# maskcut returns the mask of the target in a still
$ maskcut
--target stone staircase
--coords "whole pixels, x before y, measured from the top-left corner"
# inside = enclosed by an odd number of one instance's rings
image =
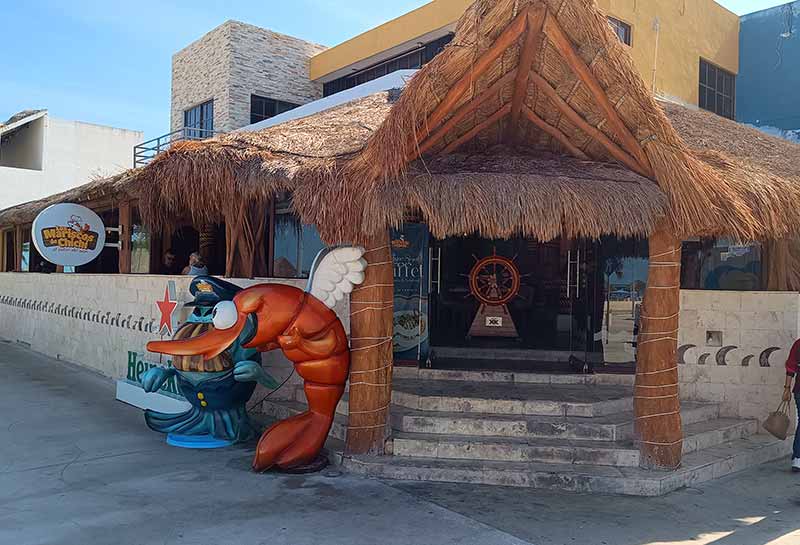
[[[758,434],[758,421],[721,418],[718,404],[683,403],[682,411],[684,430],[684,465],[675,473],[639,469],[640,454],[633,440],[633,377],[628,375],[571,375],[422,370],[398,368],[395,372],[392,413],[392,437],[387,444],[388,456],[342,456],[342,464],[352,472],[387,479],[422,480],[516,486],[586,492],[653,496],[725,475],[789,454],[790,441],[778,441],[770,436]],[[303,391],[298,387],[294,400],[282,402],[265,401],[264,412],[281,419],[305,410]],[[342,441],[345,437],[348,405],[346,393],[338,408],[331,436]]]

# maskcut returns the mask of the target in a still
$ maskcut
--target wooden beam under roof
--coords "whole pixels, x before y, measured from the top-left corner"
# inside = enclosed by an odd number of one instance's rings
[[[525,29],[527,24],[528,10],[524,10],[507,26],[487,51],[483,53],[461,78],[451,87],[445,96],[428,116],[425,121],[415,134],[416,142],[410,142],[412,147],[416,147],[417,143],[423,141],[431,131],[437,127],[447,116],[467,91],[474,83],[512,44],[516,42]]]
[[[518,141],[521,131],[520,120],[524,103],[528,88],[529,78],[538,50],[537,44],[539,40],[547,11],[546,6],[540,6],[535,9],[529,10],[527,20],[527,29],[526,38],[520,54],[515,82],[510,119],[507,129],[507,133],[509,142]]]
[[[603,146],[613,158],[628,168],[645,177],[652,177],[637,161],[615,143],[603,132],[589,123],[565,101],[551,85],[548,81],[538,74],[532,72],[531,77],[535,84],[551,101],[562,114],[571,122]]]
[[[648,158],[639,144],[622,120],[596,77],[577,53],[571,41],[555,18],[548,12],[545,18],[544,30],[548,37],[595,99],[610,125],[621,141],[627,152],[634,157],[647,177],[654,178],[653,171]]]
[[[528,107],[523,104],[522,112],[531,122],[556,140],[575,157],[582,160],[588,160],[589,158],[584,152],[575,146],[563,132],[556,127],[549,124]]]
[[[443,124],[423,142],[419,145],[418,149],[414,149],[408,157],[409,161],[413,160],[422,155],[441,141],[443,137],[469,114],[473,112],[481,105],[493,97],[498,97],[504,86],[513,80],[515,76],[515,72],[509,72],[500,78],[482,93],[479,96],[464,104]]]
[[[476,136],[481,132],[495,123],[500,121],[501,119],[509,114],[511,110],[511,104],[506,104],[482,122],[471,129],[449,144],[442,152],[445,155],[452,152]]]

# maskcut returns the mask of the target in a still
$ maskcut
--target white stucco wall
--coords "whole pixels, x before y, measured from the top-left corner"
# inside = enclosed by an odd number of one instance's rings
[[[52,195],[89,182],[94,178],[115,174],[133,166],[133,147],[144,139],[142,132],[72,121],[63,120],[47,115],[41,119],[44,132],[41,170],[34,170],[0,166],[0,209]]]
[[[764,419],[779,403],[785,378],[785,361],[792,344],[799,337],[800,294],[785,292],[751,292],[684,290],[681,294],[681,309],[679,339],[679,371],[682,399],[721,403],[722,416]]]
[[[154,331],[158,326],[160,314],[155,302],[163,299],[168,280],[175,280],[179,303],[192,300],[187,288],[191,279],[187,276],[62,274],[0,273],[0,339],[27,344],[35,351],[87,367],[116,380],[127,377],[129,351],[145,355],[149,361],[159,363],[159,355],[146,353],[146,342],[160,338]],[[292,366],[277,350],[264,355],[264,367],[280,383],[292,373]],[[233,282],[244,287],[264,282],[277,282],[304,287],[306,280],[237,280]],[[335,310],[349,333],[349,302],[341,302]],[[295,375],[288,385],[272,397],[279,399],[294,395],[293,386],[301,380]],[[182,309],[177,314],[181,323],[188,315],[188,310]],[[261,398],[257,390],[254,398]]]

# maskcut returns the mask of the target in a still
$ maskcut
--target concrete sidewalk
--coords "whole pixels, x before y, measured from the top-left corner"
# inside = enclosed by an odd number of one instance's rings
[[[787,461],[761,466],[694,489],[682,490],[660,499],[566,494],[533,490],[434,483],[379,482],[330,472],[316,476],[254,475],[249,469],[253,446],[220,451],[187,451],[166,446],[162,437],[146,429],[140,411],[114,401],[112,382],[83,369],[47,358],[12,344],[0,343],[0,403],[6,419],[0,426],[0,545],[54,544],[77,545],[110,544],[330,545],[347,544],[392,545],[476,544],[599,545],[800,545],[800,475],[789,474]]]
[[[309,545],[363,544],[367,545],[448,544],[472,544],[525,545],[524,541],[382,483],[328,472],[328,476],[257,475],[249,471],[253,447],[214,451],[189,451],[166,446],[162,437],[146,429],[140,410],[115,402],[112,382],[90,372],[42,356],[12,344],[0,343],[0,402],[5,420],[0,426],[0,544],[126,545],[130,544]]]

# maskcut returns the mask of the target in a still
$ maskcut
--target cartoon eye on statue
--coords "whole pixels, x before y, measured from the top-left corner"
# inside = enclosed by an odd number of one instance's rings
[[[236,339],[227,349],[213,358],[206,360],[199,356],[175,356],[169,368],[152,368],[143,375],[141,384],[146,392],[157,392],[166,381],[175,376],[179,390],[192,406],[188,411],[178,414],[166,414],[148,410],[144,413],[147,425],[155,431],[168,434],[168,442],[173,445],[200,448],[221,447],[251,439],[255,434],[248,417],[245,407],[258,382],[269,389],[278,385],[261,369],[259,351],[242,347],[241,339]],[[193,338],[203,334],[213,326],[214,308],[229,302],[243,289],[233,284],[213,277],[200,276],[191,280],[190,291],[195,300],[185,305],[194,309],[186,323],[177,330],[173,338],[177,340]]]
[[[211,324],[200,332],[191,331],[181,336],[182,327],[171,341],[148,342],[148,351],[172,355],[179,362],[189,361],[206,369],[225,365],[227,351],[233,370],[216,379],[225,382],[225,391],[237,390],[222,402],[214,390],[206,391],[204,383],[186,385],[186,390],[195,397],[192,410],[182,415],[171,415],[181,420],[162,425],[158,431],[182,433],[199,421],[206,422],[203,428],[213,435],[222,427],[238,436],[243,430],[243,422],[249,426],[244,405],[255,387],[254,382],[267,380],[256,360],[237,349],[259,352],[281,349],[303,379],[309,408],[306,412],[277,423],[263,433],[252,466],[257,472],[272,468],[289,469],[310,464],[318,457],[330,430],[338,403],[343,394],[349,373],[350,351],[344,327],[332,308],[357,285],[363,283],[366,266],[363,248],[344,247],[323,251],[317,256],[306,291],[290,286],[278,284],[263,284],[237,290],[235,294],[216,303],[210,317]],[[148,424],[165,420],[163,415],[150,414]],[[184,371],[179,371],[179,383],[184,393]],[[240,407],[232,411],[230,405],[234,400]],[[239,394],[236,385],[247,386]],[[239,361],[236,355],[246,357]]]

